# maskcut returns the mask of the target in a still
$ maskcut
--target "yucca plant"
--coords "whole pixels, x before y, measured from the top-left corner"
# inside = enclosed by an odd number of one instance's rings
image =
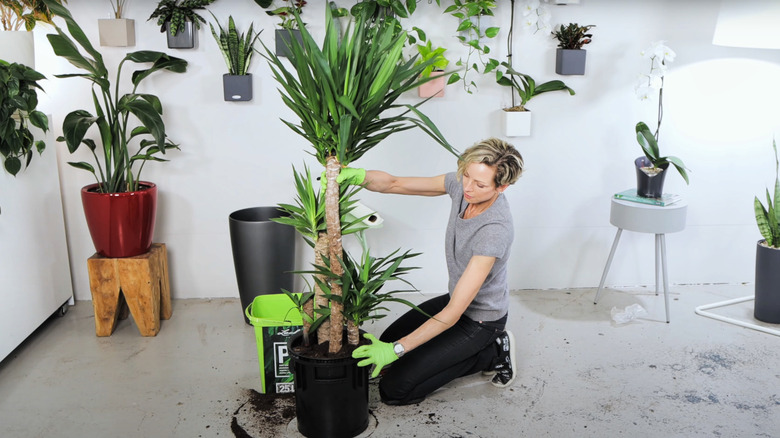
[[[212,12],[212,15],[219,29],[219,35],[213,25],[209,23],[212,34],[218,45],[222,53],[230,74],[233,75],[246,75],[254,52],[254,45],[262,31],[255,33],[253,27],[253,23],[251,23],[246,33],[240,33],[237,31],[233,17],[229,16],[227,29],[223,28],[218,21]]]
[[[778,209],[778,201],[780,201],[780,163],[778,160],[778,154],[775,140],[773,140],[773,147],[775,155],[776,165],[776,178],[773,198],[767,188],[766,193],[767,207],[763,205],[757,196],[754,198],[754,208],[757,224],[760,232],[766,241],[767,246],[780,249],[780,209]]]
[[[418,76],[432,61],[415,66],[415,59],[404,61],[402,52],[406,39],[406,33],[399,33],[384,20],[373,21],[364,16],[357,17],[341,38],[329,8],[326,8],[325,36],[321,49],[296,15],[303,42],[290,41],[289,67],[266,46],[264,56],[268,61],[275,79],[279,82],[282,100],[301,120],[297,123],[282,121],[313,146],[313,154],[325,168],[326,187],[325,194],[325,216],[326,232],[317,237],[315,256],[323,245],[319,242],[327,238],[327,251],[322,250],[325,259],[336,260],[343,257],[339,203],[340,189],[336,179],[342,166],[348,166],[392,134],[418,127],[453,154],[458,155],[432,121],[417,109],[424,101],[414,105],[396,104],[397,99],[404,93],[431,79]],[[341,287],[337,282],[330,283],[331,309],[328,341],[330,354],[341,351],[344,324],[343,305],[337,297],[342,295]],[[331,263],[330,267],[336,277],[343,275],[341,263]]]
[[[154,51],[140,51],[128,53],[118,65],[113,86],[102,56],[94,47],[66,8],[58,4],[56,0],[43,0],[53,13],[65,20],[70,36],[55,24],[56,34],[46,35],[55,54],[64,58],[84,72],[54,75],[59,78],[80,77],[92,82],[92,93],[95,115],[83,109],[73,111],[65,116],[62,127],[64,136],[56,140],[66,142],[69,152],[74,153],[83,144],[91,151],[97,167],[85,162],[69,162],[70,166],[91,172],[98,183],[100,193],[118,193],[138,190],[140,174],[146,161],[167,161],[158,155],[178,146],[168,139],[162,117],[162,104],[156,95],[137,92],[138,85],[151,74],[163,70],[179,73],[186,72],[187,61]],[[152,64],[148,68],[134,71],[131,78],[132,90],[121,95],[119,89],[123,65],[128,61],[141,64]],[[97,126],[100,137],[101,147],[92,139],[86,138],[87,132],[93,125]],[[130,154],[131,143],[137,144],[137,152]],[[134,169],[134,165],[141,163],[138,169]],[[132,126],[131,121],[139,125]],[[102,151],[102,158],[97,155]],[[79,45],[85,53],[80,52]]]

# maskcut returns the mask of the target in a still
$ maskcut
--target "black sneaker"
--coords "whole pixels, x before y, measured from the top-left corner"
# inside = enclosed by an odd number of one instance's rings
[[[498,363],[495,368],[495,374],[490,382],[495,386],[500,387],[507,387],[513,382],[516,376],[516,361],[514,344],[515,339],[512,333],[508,330],[498,337],[496,341],[499,345],[500,352],[499,353]]]

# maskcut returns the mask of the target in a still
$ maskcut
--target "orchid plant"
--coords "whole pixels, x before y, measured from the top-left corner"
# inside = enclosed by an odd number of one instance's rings
[[[549,8],[544,3],[539,0],[529,0],[522,6],[522,28],[536,33],[540,31],[547,31],[551,29],[550,21],[551,15]]]
[[[688,184],[689,180],[684,163],[679,158],[672,156],[660,156],[658,142],[660,128],[663,117],[663,97],[664,77],[668,69],[668,64],[674,61],[676,53],[666,45],[664,41],[653,42],[645,51],[640,52],[642,56],[650,61],[650,71],[646,74],[640,74],[635,89],[637,97],[642,101],[649,100],[657,93],[658,99],[657,126],[653,134],[644,122],[638,122],[635,129],[638,142],[642,148],[645,155],[653,166],[641,169],[650,176],[662,171],[661,165],[672,164]]]

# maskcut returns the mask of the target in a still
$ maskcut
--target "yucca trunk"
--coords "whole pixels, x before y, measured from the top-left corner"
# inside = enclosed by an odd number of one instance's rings
[[[336,180],[341,168],[339,161],[335,156],[329,156],[326,163],[326,181],[327,179],[325,206],[326,223],[329,242],[329,252],[330,268],[335,277],[340,277],[343,273],[343,269],[339,261],[342,257],[342,243],[339,201],[340,195],[339,186]],[[344,320],[343,315],[343,305],[337,299],[330,301],[331,308],[330,319],[329,353],[335,354],[341,350],[342,344]],[[330,286],[332,296],[341,297],[342,293],[341,285],[333,281]]]
[[[359,327],[353,320],[348,320],[347,324],[347,328],[348,344],[356,347],[359,343]]]
[[[318,236],[314,250],[315,251],[314,264],[318,266],[324,266],[323,259],[323,254],[327,255],[329,250],[329,239],[327,233],[321,232]],[[314,316],[313,308],[327,308],[329,304],[328,298],[327,298],[317,282],[314,283],[314,299],[307,302],[307,305],[313,309],[310,315]],[[330,324],[327,319],[318,327],[317,332],[318,343],[321,344],[328,341],[330,333]],[[319,279],[324,282],[328,279],[323,275],[318,275]]]

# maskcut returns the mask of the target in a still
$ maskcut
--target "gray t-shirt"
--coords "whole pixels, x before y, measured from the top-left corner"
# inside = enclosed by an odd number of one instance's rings
[[[502,318],[508,311],[507,265],[514,235],[512,218],[509,205],[503,192],[486,211],[471,219],[462,218],[468,203],[464,200],[462,184],[453,172],[445,175],[445,188],[452,200],[452,205],[445,237],[445,247],[449,278],[448,290],[451,295],[473,255],[496,257],[495,263],[478,293],[464,314],[475,321],[493,321]]]

